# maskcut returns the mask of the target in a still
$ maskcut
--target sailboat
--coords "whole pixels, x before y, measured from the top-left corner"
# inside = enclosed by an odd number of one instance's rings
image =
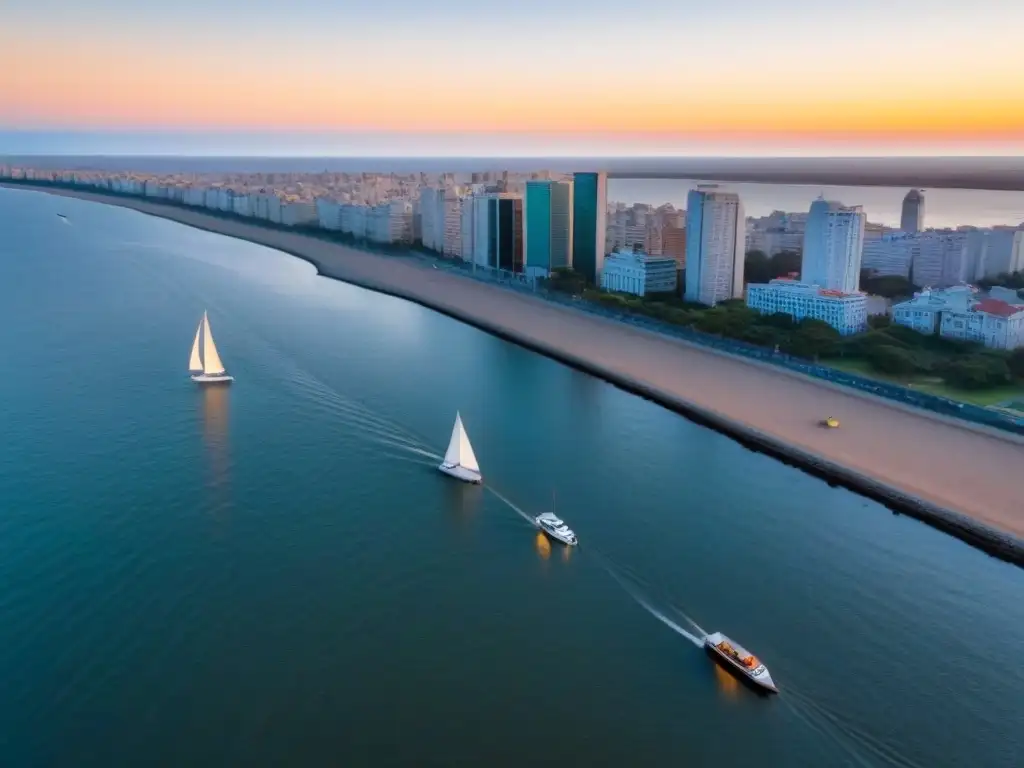
[[[227,374],[214,342],[207,314],[204,310],[204,316],[197,329],[190,357],[189,370],[195,374],[191,376],[193,381],[200,383],[229,383],[235,379]],[[202,349],[200,343],[202,338]]]
[[[460,414],[457,412],[455,421],[449,444],[443,461],[439,466],[440,471],[465,482],[476,484],[482,483],[482,476],[473,450],[462,422]]]

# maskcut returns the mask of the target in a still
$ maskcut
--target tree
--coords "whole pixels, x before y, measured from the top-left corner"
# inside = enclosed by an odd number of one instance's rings
[[[1009,371],[1005,360],[999,356],[988,354],[978,354],[967,356],[954,360],[943,369],[943,379],[949,385],[963,389],[983,389],[998,386],[1006,383],[1009,378]]]
[[[1019,379],[1024,379],[1024,346],[1013,351],[1009,356],[1006,362],[1010,374]]]
[[[889,328],[892,324],[891,318],[887,315],[873,315],[868,317],[868,327],[875,330]]]
[[[769,259],[762,251],[757,250],[747,251],[745,256],[744,269],[744,279],[746,283],[751,283],[756,284],[767,283],[771,278],[771,267]]]
[[[904,376],[912,374],[915,369],[915,363],[912,353],[908,350],[898,347],[882,344],[878,344],[867,350],[866,355],[868,361],[873,369],[885,374]]]
[[[807,318],[800,321],[783,346],[784,351],[795,356],[812,359],[837,355],[840,349],[841,336],[837,330],[823,321]]]
[[[869,294],[890,298],[909,297],[915,292],[916,288],[909,279],[898,275],[886,275],[876,277],[862,278],[860,286],[862,290]]]
[[[789,251],[781,251],[770,258],[770,272],[772,278],[788,277],[792,274],[800,274],[802,267],[802,257],[799,252]]]

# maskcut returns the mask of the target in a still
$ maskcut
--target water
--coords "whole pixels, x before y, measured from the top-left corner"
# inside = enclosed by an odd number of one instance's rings
[[[14,766],[543,765],[1018,766],[1024,762],[1024,669],[1016,661],[1024,642],[1024,572],[856,496],[799,473],[599,381],[413,305],[314,276],[313,268],[283,254],[111,207],[0,189],[3,441],[0,445],[0,764]],[[703,630],[723,630],[764,658],[783,693],[763,701],[716,668],[692,641]],[[196,390],[185,373],[192,334],[205,308],[235,386]],[[489,485],[459,486],[433,470],[460,409]],[[573,552],[539,538],[526,519],[551,507],[552,492],[582,544]]]

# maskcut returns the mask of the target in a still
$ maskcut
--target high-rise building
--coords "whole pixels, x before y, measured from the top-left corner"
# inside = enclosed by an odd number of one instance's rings
[[[671,257],[675,259],[677,264],[677,269],[681,270],[685,268],[686,255],[686,232],[685,227],[678,227],[666,225],[662,231],[663,251],[663,255]]]
[[[443,251],[445,214],[444,209],[445,189],[433,187],[421,187],[418,205],[418,211],[420,215],[420,237],[423,247],[439,252]]]
[[[685,297],[687,301],[713,306],[719,302],[743,296],[745,218],[742,204],[737,194],[718,191],[716,185],[702,185],[695,190],[690,191],[687,199]]]
[[[801,279],[803,283],[818,286],[823,289],[852,294],[858,290],[866,221],[866,217],[861,207],[844,207],[839,203],[819,197],[811,206],[806,225],[802,255]]]
[[[572,186],[568,181],[528,180],[525,189],[525,215],[524,232],[526,273],[532,276],[547,277],[553,269],[571,266],[572,260]]]
[[[597,285],[606,251],[607,203],[607,174],[603,172],[574,173],[572,217],[572,267],[583,275],[588,282]]]
[[[901,230],[907,233],[914,233],[921,232],[924,228],[925,200],[923,192],[917,189],[912,189],[907,194],[902,202],[901,223]]]
[[[480,266],[519,273],[523,271],[523,201],[521,197],[504,193],[485,193],[473,197],[472,212],[473,262]]]

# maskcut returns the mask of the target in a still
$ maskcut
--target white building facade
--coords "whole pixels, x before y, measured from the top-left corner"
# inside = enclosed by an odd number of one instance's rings
[[[867,296],[861,292],[849,293],[825,289],[819,286],[790,280],[777,279],[765,284],[751,284],[747,286],[746,304],[750,308],[766,315],[781,313],[789,315],[798,321],[807,318],[819,320],[827,323],[844,336],[863,332],[867,326]]]
[[[606,256],[600,280],[602,290],[627,293],[639,296],[655,293],[675,292],[677,288],[677,272],[675,259],[671,257],[655,256],[630,250],[620,250]]]
[[[702,185],[688,194],[687,201],[685,295],[687,301],[713,306],[722,301],[743,296],[745,218],[742,204],[737,194],[717,191],[715,186]]]
[[[844,207],[839,203],[820,198],[812,203],[806,225],[802,257],[801,280],[806,283],[846,294],[852,294],[858,292],[866,217],[861,207]]]

